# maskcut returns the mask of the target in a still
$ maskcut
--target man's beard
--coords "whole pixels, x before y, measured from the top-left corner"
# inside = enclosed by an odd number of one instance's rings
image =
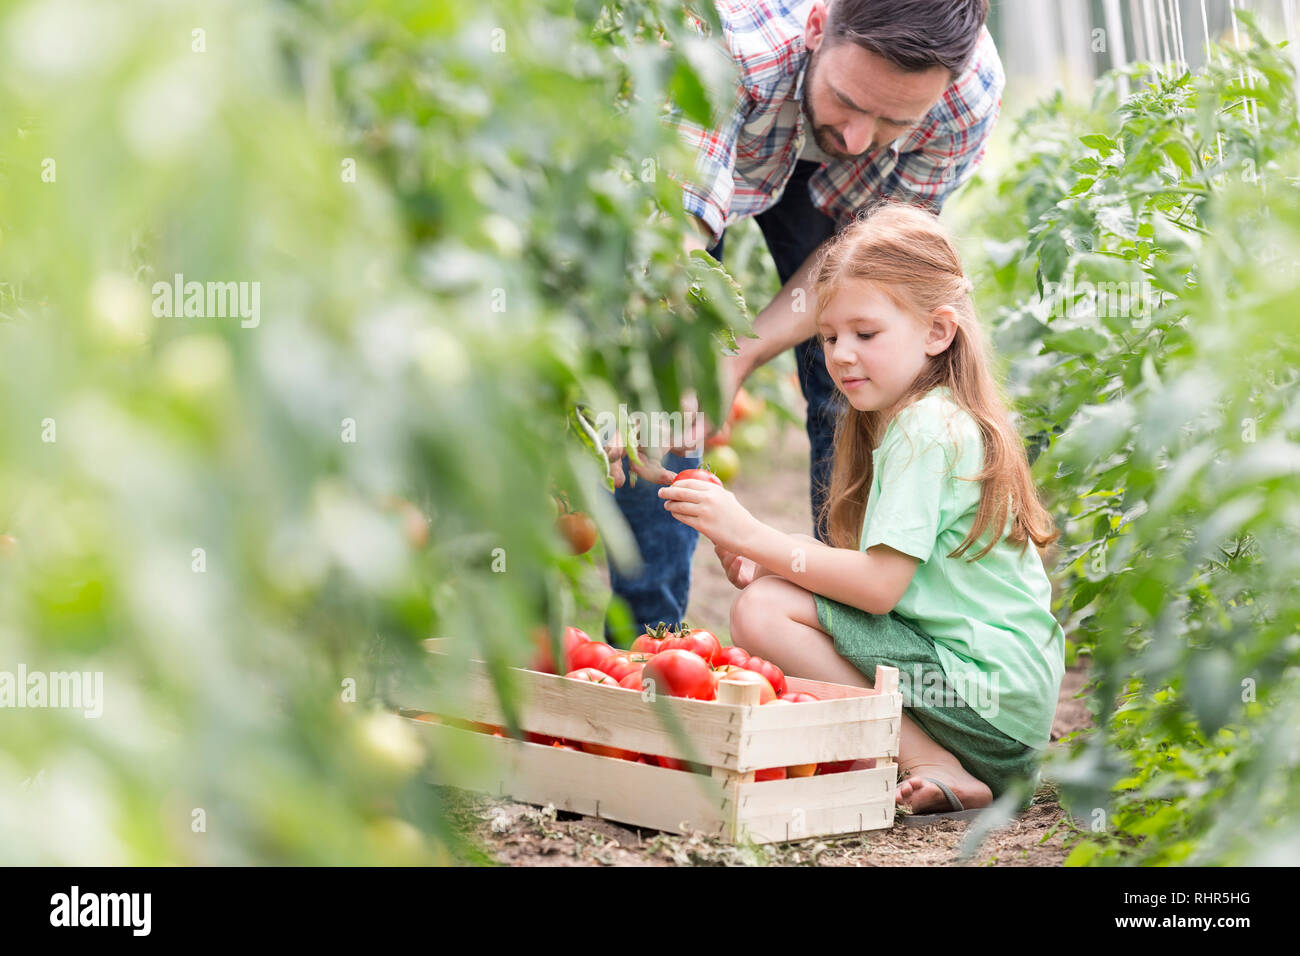
[[[823,47],[812,53],[806,66],[803,86],[802,109],[804,115],[806,134],[812,135],[818,147],[825,153],[837,159],[856,159],[860,154],[848,153],[838,134],[832,127],[819,125],[811,106],[815,67],[819,60]],[[873,141],[866,152],[874,150],[876,145]]]

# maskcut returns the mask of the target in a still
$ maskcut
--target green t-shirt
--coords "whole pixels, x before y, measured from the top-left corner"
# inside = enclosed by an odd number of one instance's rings
[[[998,730],[1035,749],[1047,746],[1064,670],[1064,632],[1051,612],[1051,584],[1032,541],[1023,553],[1003,536],[989,553],[974,563],[967,562],[988,543],[989,529],[959,558],[946,557],[968,536],[979,504],[981,482],[971,480],[983,467],[983,440],[975,419],[952,400],[950,388],[939,386],[894,416],[873,456],[873,477],[860,543],[862,551],[881,543],[920,560],[915,575],[894,611],[933,638],[943,670],[961,698]]]

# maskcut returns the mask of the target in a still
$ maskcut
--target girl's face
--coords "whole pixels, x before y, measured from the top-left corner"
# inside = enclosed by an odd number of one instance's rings
[[[873,283],[857,282],[843,286],[823,309],[818,326],[828,370],[837,387],[844,393],[852,407],[860,411],[888,409],[902,399],[931,356],[938,355],[948,347],[956,331],[956,321],[951,309],[940,309],[927,319],[902,310]]]

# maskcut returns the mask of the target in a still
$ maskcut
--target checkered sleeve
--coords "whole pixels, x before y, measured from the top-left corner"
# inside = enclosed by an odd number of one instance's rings
[[[704,222],[712,235],[712,245],[716,244],[723,232],[735,191],[735,169],[737,140],[751,106],[750,98],[743,86],[738,86],[730,108],[724,111],[711,129],[678,117],[673,123],[683,144],[695,154],[694,176],[682,183],[684,208]]]

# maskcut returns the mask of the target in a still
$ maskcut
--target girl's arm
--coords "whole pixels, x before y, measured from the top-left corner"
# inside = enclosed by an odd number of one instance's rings
[[[877,615],[890,612],[905,592],[919,563],[918,559],[880,544],[864,553],[856,550],[833,548],[805,536],[785,534],[761,522],[740,505],[731,492],[709,482],[688,480],[660,489],[659,494],[674,517],[708,537],[717,548],[750,558],[758,565],[814,593]]]
[[[916,558],[884,545],[878,545],[865,552],[829,546],[815,539],[784,533],[754,519],[755,526],[739,552],[775,573],[809,591],[872,614],[886,614],[894,608],[909,586],[919,562]]]

